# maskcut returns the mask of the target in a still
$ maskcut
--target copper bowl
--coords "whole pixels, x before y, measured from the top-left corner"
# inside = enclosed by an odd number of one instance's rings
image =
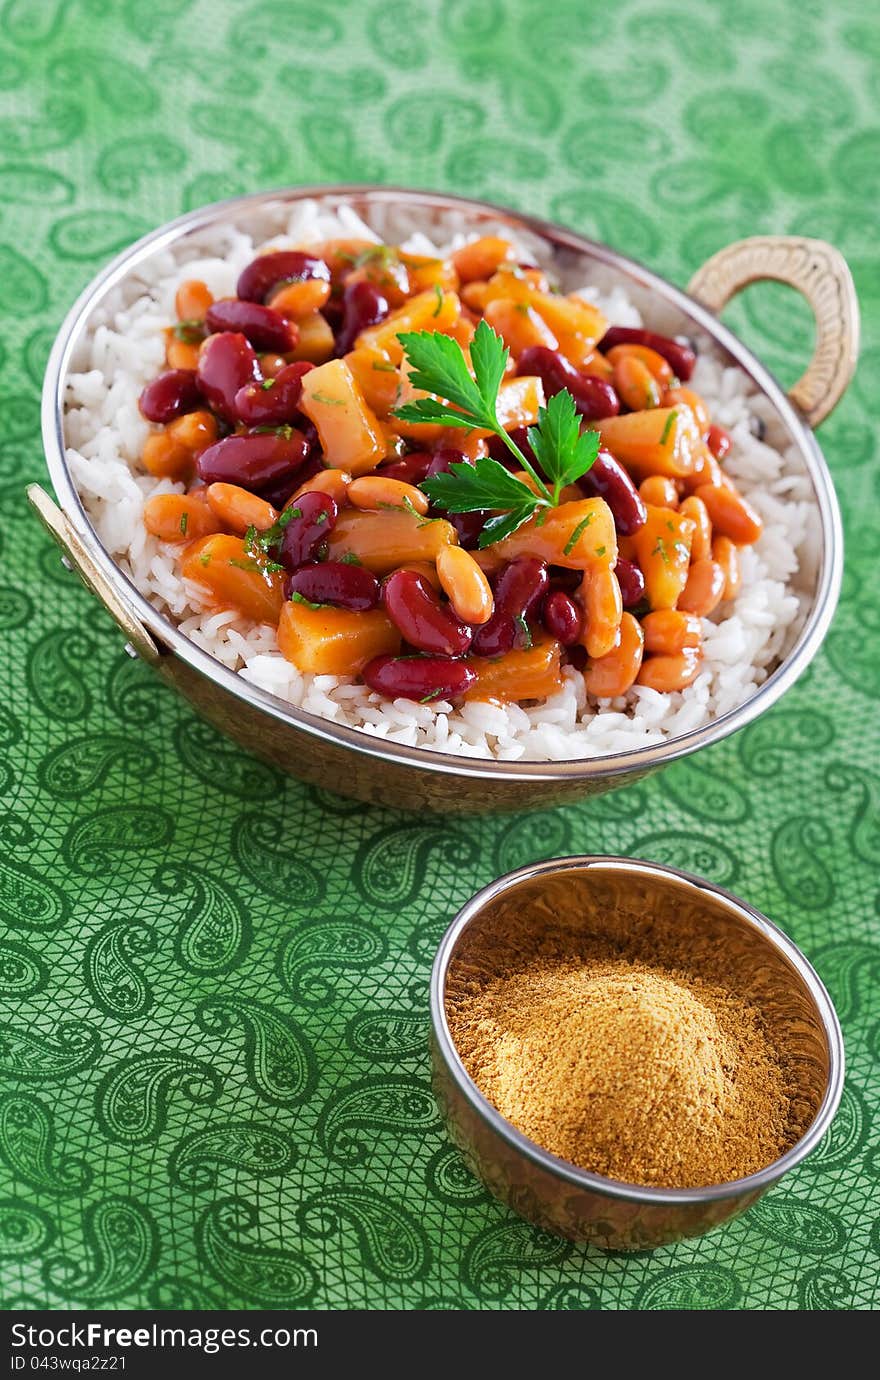
[[[745,902],[705,880],[669,867],[627,858],[578,856],[544,862],[508,873],[476,894],[454,919],[440,944],[433,967],[430,992],[433,1086],[448,1131],[471,1169],[494,1195],[534,1225],[567,1238],[614,1250],[645,1250],[703,1234],[742,1213],[814,1149],[828,1130],[840,1100],[844,1076],[844,1047],[838,1018],[824,985],[802,953],[780,929]],[[489,946],[504,929],[507,917],[521,916],[525,907],[550,921],[589,925],[593,933],[625,944],[645,922],[693,939],[694,948],[718,940],[742,977],[738,987],[756,1002],[793,1067],[798,1108],[808,1129],[785,1154],[759,1172],[733,1182],[687,1190],[635,1186],[588,1173],[546,1151],[517,1130],[479,1091],[462,1063],[451,1036],[445,1008],[446,978],[464,939]]]
[[[418,810],[473,812],[543,807],[611,789],[729,735],[768,709],[800,676],[821,644],[836,606],[842,569],[842,538],[839,512],[830,475],[811,431],[840,398],[853,372],[858,346],[858,314],[851,277],[841,254],[823,242],[795,237],[759,237],[738,242],[711,258],[689,283],[689,295],[608,248],[545,221],[481,202],[421,191],[358,185],[288,189],[224,201],[189,213],[146,236],[116,258],[87,288],[66,318],[49,359],[43,395],[43,436],[50,474],[60,508],[36,485],[29,490],[33,505],[63,551],[121,628],[128,651],[149,663],[207,719],[252,752],[299,778],[370,802]],[[454,229],[511,231],[526,240],[567,286],[602,278],[607,285],[618,282],[647,307],[652,326],[678,332],[705,331],[728,359],[738,364],[770,400],[782,445],[794,445],[814,491],[819,546],[814,568],[804,574],[807,611],[803,624],[774,671],[746,702],[701,728],[656,745],[592,759],[522,763],[472,759],[389,743],[298,710],[247,682],[195,645],[137,591],[100,543],[83,508],[65,458],[64,421],[65,381],[93,315],[117,285],[141,273],[150,260],[170,248],[199,243],[199,235],[233,221],[266,234],[279,230],[284,209],[308,197],[329,208],[348,203],[380,234],[393,241],[419,228],[441,240]],[[760,278],[777,278],[806,294],[817,317],[817,348],[806,372],[788,396],[741,341],[720,324],[715,315],[738,289]]]

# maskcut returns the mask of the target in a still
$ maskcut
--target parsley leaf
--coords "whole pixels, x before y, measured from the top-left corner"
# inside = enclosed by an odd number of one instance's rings
[[[470,355],[474,373],[472,377],[460,345],[450,337],[437,332],[405,332],[398,335],[410,365],[410,380],[413,386],[437,396],[418,400],[394,410],[391,415],[408,422],[429,422],[447,426],[488,430],[499,437],[534,480],[544,498],[550,502],[550,492],[528,459],[499,423],[496,410],[498,391],[510,354],[503,341],[485,321],[480,321],[470,346]]]
[[[446,400],[446,404],[430,399],[423,399],[396,409],[394,414],[402,420],[416,422],[425,420],[424,409],[426,405],[442,419],[449,416],[453,424],[493,429],[497,427],[493,398],[489,409],[477,381],[471,377],[460,345],[450,337],[436,332],[405,332],[398,336],[411,365],[410,380],[414,387],[433,393]],[[502,372],[507,355],[505,348]]]
[[[554,502],[558,503],[561,490],[587,472],[597,458],[600,439],[599,433],[594,431],[581,432],[579,416],[571,394],[564,390],[554,394],[545,408],[539,409],[537,426],[528,428],[528,439],[540,467],[553,485]]]
[[[567,389],[554,395],[546,407],[539,408],[538,423],[528,431],[529,444],[537,464],[537,469],[498,421],[497,400],[510,353],[502,340],[484,319],[478,325],[470,346],[472,374],[460,345],[450,337],[436,332],[404,332],[398,336],[409,362],[411,385],[431,395],[396,408],[391,415],[411,423],[426,423],[488,431],[501,439],[533,482],[526,484],[495,460],[480,456],[473,465],[452,463],[448,473],[433,476],[419,485],[437,507],[456,513],[484,511],[490,513],[478,542],[482,548],[511,534],[534,515],[539,523],[550,508],[559,504],[561,491],[588,471],[597,458],[600,440],[598,432],[582,432],[579,414]]]
[[[495,513],[485,523],[479,538],[479,546],[483,548],[508,536],[525,523],[538,509],[546,508],[547,502],[497,461],[488,457],[478,457],[473,465],[457,462],[451,464],[448,473],[441,473],[424,480],[421,487],[434,504],[451,512],[489,511]]]
[[[434,503],[454,513],[484,510],[506,510],[516,506],[528,506],[532,511],[541,501],[529,487],[497,461],[489,457],[478,457],[472,465],[465,462],[451,462],[448,473],[441,472],[424,480],[420,487]]]

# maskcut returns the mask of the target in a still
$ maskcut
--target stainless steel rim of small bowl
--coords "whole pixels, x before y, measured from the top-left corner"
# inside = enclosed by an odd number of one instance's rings
[[[434,960],[430,984],[430,1011],[432,1032],[441,1055],[458,1088],[476,1112],[510,1146],[544,1170],[580,1188],[618,1199],[666,1206],[707,1203],[765,1190],[811,1153],[826,1132],[841,1100],[845,1069],[845,1054],[841,1027],[832,1001],[818,974],[798,948],[779,927],[740,898],[702,878],[675,868],[620,856],[576,855],[523,867],[502,876],[473,896],[455,917],[443,937]],[[761,932],[802,978],[817,1009],[829,1046],[829,1079],[824,1097],[810,1128],[792,1148],[758,1173],[727,1183],[694,1189],[664,1189],[628,1184],[584,1171],[547,1151],[517,1130],[482,1094],[468,1074],[457,1051],[446,1018],[444,992],[449,964],[462,934],[489,901],[522,881],[577,869],[601,868],[620,869],[631,875],[672,877],[688,886],[722,900],[730,911]]]
[[[830,475],[818,443],[777,382],[754,355],[707,309],[640,263],[551,222],[497,204],[430,191],[357,183],[281,188],[216,202],[181,216],[150,232],[110,262],[83,291],[64,320],[48,360],[42,399],[42,430],[48,468],[56,495],[100,570],[156,640],[199,672],[278,721],[290,722],[319,739],[341,743],[369,757],[393,760],[427,772],[472,778],[551,782],[605,778],[648,770],[718,741],[757,718],[793,685],[809,664],[825,637],[836,607],[842,575],[843,541],[840,512]],[[521,763],[459,757],[388,742],[304,712],[249,683],[201,649],[155,609],[114,562],[91,526],[69,471],[64,452],[65,381],[74,347],[93,307],[143,259],[194,232],[254,210],[264,202],[304,200],[311,197],[343,201],[351,197],[366,197],[378,203],[400,203],[495,216],[547,239],[557,247],[588,254],[601,263],[626,272],[637,283],[679,308],[731,355],[772,402],[793,434],[797,436],[815,489],[821,528],[819,570],[814,603],[797,640],[783,662],[747,701],[700,728],[658,744],[588,759]]]

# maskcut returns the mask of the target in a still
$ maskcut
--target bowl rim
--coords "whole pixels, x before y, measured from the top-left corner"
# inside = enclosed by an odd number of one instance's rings
[[[822,979],[798,947],[782,929],[741,898],[702,877],[671,866],[625,856],[582,854],[556,858],[518,868],[494,880],[470,898],[450,923],[437,949],[430,978],[430,1018],[435,1051],[472,1109],[511,1148],[548,1173],[580,1189],[618,1199],[665,1207],[703,1204],[763,1192],[813,1151],[828,1129],[840,1104],[845,1073],[845,1050],[839,1018]],[[488,903],[520,882],[573,870],[605,869],[639,875],[671,877],[695,892],[709,893],[731,913],[760,933],[800,977],[813,1002],[828,1043],[829,1069],[826,1089],[814,1119],[801,1138],[781,1156],[756,1173],[726,1183],[690,1189],[662,1188],[630,1184],[586,1171],[544,1149],[520,1131],[481,1093],[465,1068],[449,1029],[444,1000],[446,976],[459,939]]]
[[[49,475],[61,505],[100,571],[165,652],[172,652],[193,670],[271,717],[328,743],[349,747],[364,755],[418,771],[489,781],[557,783],[643,773],[718,741],[755,720],[793,685],[815,656],[829,628],[839,596],[843,562],[843,537],[840,510],[830,473],[816,438],[776,380],[743,343],[699,302],[639,262],[549,220],[494,203],[442,192],[374,183],[349,183],[280,187],[211,203],[163,223],[118,254],[88,283],[66,315],[49,355],[42,394],[42,433]],[[86,512],[66,461],[64,430],[65,385],[72,354],[90,314],[101,299],[144,260],[190,234],[258,209],[262,203],[310,200],[344,202],[356,198],[442,210],[457,209],[480,218],[499,219],[545,239],[557,249],[576,251],[620,272],[684,313],[742,368],[774,406],[798,447],[813,486],[820,526],[816,591],[804,624],[785,658],[746,701],[698,728],[654,744],[596,756],[548,761],[511,761],[446,754],[430,748],[397,743],[307,712],[250,683],[200,647],[146,599],[103,546]]]

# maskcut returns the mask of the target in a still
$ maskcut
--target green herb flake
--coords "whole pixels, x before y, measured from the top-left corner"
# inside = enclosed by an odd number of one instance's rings
[[[515,616],[514,621],[519,629],[523,640],[523,645],[526,650],[530,650],[533,645],[533,637],[527,621],[523,614],[519,614]]]
[[[590,524],[593,517],[593,513],[589,513],[586,517],[581,520],[575,527],[569,537],[563,549],[565,555],[570,555],[577,543],[583,533]]]
[[[303,516],[302,508],[297,507],[291,507],[283,511],[279,519],[279,525],[286,526],[288,522],[294,518],[299,518]]]
[[[269,377],[261,381],[260,386],[261,390],[267,391],[274,387],[276,381],[274,377]]]
[[[421,704],[427,704],[438,698],[442,695],[442,688],[436,688],[423,697],[418,702]],[[398,660],[408,659],[406,658],[398,658]]]
[[[396,366],[390,361],[376,361],[372,363],[371,368],[376,371],[395,373],[396,371]]]
[[[361,268],[373,263],[379,264],[386,267],[399,262],[398,249],[394,246],[380,243],[369,247],[353,257],[347,254],[339,256],[350,259],[354,268]]]
[[[178,321],[173,328],[173,334],[181,342],[187,344],[199,344],[205,337],[205,331],[204,322],[196,319]]]
[[[185,535],[187,530],[188,522],[188,514],[184,511],[181,516],[179,525],[181,533]]]
[[[437,305],[432,313],[432,317],[436,318],[439,316],[444,304],[444,295],[442,289],[438,284],[434,284],[434,290],[437,301]]]
[[[328,406],[345,406],[344,399],[334,398],[327,394],[316,390],[312,395],[313,400]]]
[[[348,552],[340,558],[340,563],[348,565],[362,566],[363,562],[359,558],[354,552]]]
[[[298,591],[293,591],[290,596],[290,601],[304,605],[314,610],[319,610],[327,605],[311,601]]]
[[[243,570],[251,572],[261,569],[255,560],[242,560],[234,557],[228,559],[228,564]]]
[[[600,557],[604,556],[606,552],[606,548],[604,544],[596,548],[595,554]]]
[[[664,539],[658,536],[656,544],[650,555],[659,555],[665,565],[669,565],[669,556]]]
[[[316,525],[321,525],[327,521],[327,515],[326,511],[320,511],[316,516],[314,520]]]
[[[207,567],[211,562],[212,557],[210,552],[205,551],[200,554],[199,559],[200,563],[203,567]]]
[[[663,445],[666,443],[678,417],[678,409],[673,409],[668,416],[660,438],[660,444]]]
[[[282,425],[262,425],[252,428],[252,434],[259,434],[276,435],[288,441],[292,439],[293,431],[292,425],[287,424]]]

